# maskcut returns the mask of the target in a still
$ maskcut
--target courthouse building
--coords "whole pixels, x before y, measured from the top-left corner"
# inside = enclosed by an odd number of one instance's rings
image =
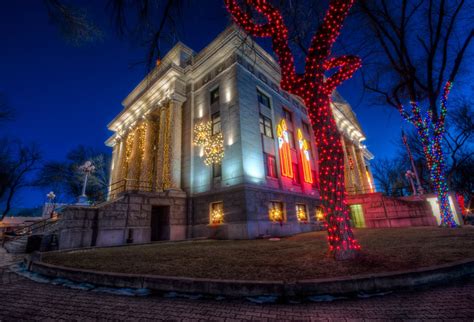
[[[286,235],[318,229],[321,218],[318,172],[318,151],[305,108],[301,100],[279,88],[280,76],[279,66],[272,56],[247,37],[236,26],[230,26],[198,54],[182,43],[176,45],[123,101],[123,109],[107,127],[114,133],[105,143],[113,149],[109,205],[130,193],[142,196],[131,201],[133,207],[150,213],[142,216],[135,226],[127,213],[126,238],[142,241],[204,237],[213,237],[234,239],[251,238],[268,235]],[[368,163],[372,156],[363,143],[365,136],[350,105],[335,92],[332,107],[340,131],[345,155],[347,193],[352,194],[373,192],[373,183]]]

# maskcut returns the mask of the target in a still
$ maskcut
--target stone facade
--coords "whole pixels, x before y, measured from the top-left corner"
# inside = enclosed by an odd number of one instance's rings
[[[95,207],[69,206],[61,213],[61,225],[58,236],[60,249],[79,248],[95,246],[108,246],[121,245],[129,243],[147,243],[151,241],[152,217],[154,207],[169,207],[169,240],[181,240],[186,238],[186,194],[180,191],[169,190],[161,193],[137,192],[125,192],[119,197],[113,200]]]
[[[69,225],[69,217],[82,216],[89,227],[84,228],[85,244],[105,245],[125,243],[132,234],[134,243],[152,240],[149,227],[153,225],[149,200],[173,203],[177,200],[167,195],[168,191],[180,191],[188,206],[173,208],[171,217],[158,224],[181,227],[170,230],[170,239],[205,237],[236,239],[254,238],[270,235],[288,235],[322,228],[316,217],[320,202],[318,187],[318,154],[306,109],[300,99],[289,94],[279,87],[280,77],[279,66],[270,55],[234,26],[230,26],[205,48],[197,53],[179,42],[160,63],[123,101],[124,108],[107,127],[114,133],[105,143],[113,149],[109,202],[97,208],[67,210],[64,224]],[[365,137],[350,106],[336,93],[334,97],[333,112],[344,142],[347,172],[346,183],[349,192],[373,191],[367,160],[372,157],[362,142]],[[207,166],[204,147],[193,145],[197,126],[210,121],[212,136],[219,134],[223,139],[224,159]],[[72,247],[82,242],[64,237],[64,243]],[[68,236],[83,228],[74,226]],[[180,224],[173,224],[174,218],[180,217]]]

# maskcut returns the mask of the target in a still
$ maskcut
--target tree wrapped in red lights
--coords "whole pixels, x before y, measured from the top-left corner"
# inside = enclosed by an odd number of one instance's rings
[[[289,46],[288,37],[288,31],[280,11],[265,0],[246,0],[246,3],[262,15],[266,22],[261,24],[253,21],[248,13],[243,11],[236,0],[225,0],[226,5],[235,22],[251,35],[258,37],[268,37],[272,39],[273,49],[278,58],[281,69],[281,88],[302,98],[305,102],[315,135],[319,153],[321,197],[325,212],[328,225],[328,241],[330,250],[337,260],[351,259],[355,257],[360,247],[354,236],[350,226],[348,209],[345,198],[344,169],[344,159],[342,143],[330,105],[332,93],[341,83],[350,78],[361,65],[361,60],[355,56],[330,57],[333,45],[340,33],[343,22],[355,0],[331,0],[323,22],[312,39],[306,60],[304,74],[298,74],[295,67],[294,58]],[[325,77],[326,71],[338,68],[331,76]]]

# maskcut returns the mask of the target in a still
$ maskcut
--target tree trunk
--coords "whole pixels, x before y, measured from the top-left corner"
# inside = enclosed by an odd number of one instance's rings
[[[330,105],[330,100],[328,95],[320,95],[317,99],[311,98],[305,102],[309,113],[315,135],[319,157],[320,191],[322,202],[325,212],[328,225],[328,241],[330,250],[333,254],[336,260],[346,260],[355,258],[360,247],[354,237],[350,223],[349,213],[345,198],[344,165],[344,154],[340,134],[337,128]]]
[[[439,132],[438,135],[429,140],[421,141],[423,142],[427,142],[427,148],[424,147],[425,155],[426,159],[429,160],[428,165],[430,174],[431,184],[434,192],[437,194],[438,204],[440,208],[441,226],[446,227],[456,227],[457,225],[454,219],[454,216],[451,210],[449,202],[448,188],[445,170],[444,157],[441,142],[442,135]]]

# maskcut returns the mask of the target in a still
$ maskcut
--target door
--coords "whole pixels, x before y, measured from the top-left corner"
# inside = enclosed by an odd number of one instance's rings
[[[170,225],[169,220],[170,206],[153,206],[151,214],[151,241],[155,241],[170,240]]]
[[[350,216],[354,227],[359,228],[364,228],[365,226],[365,220],[363,212],[362,205],[358,204],[354,205],[350,205]]]

